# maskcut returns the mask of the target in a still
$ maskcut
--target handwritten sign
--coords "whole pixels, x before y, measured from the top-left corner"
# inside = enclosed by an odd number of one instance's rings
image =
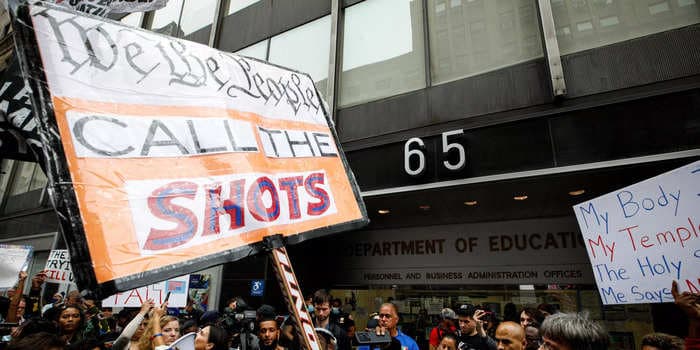
[[[69,244],[73,272],[80,289],[89,288],[104,296],[248,256],[261,250],[259,243],[266,235],[283,234],[288,244],[362,226],[367,222],[366,211],[324,105],[309,75],[213,49],[206,46],[67,11],[59,7],[39,2],[19,9],[18,30],[25,31],[19,57],[23,68],[32,76],[32,109],[37,117],[51,186],[60,195],[55,203]]]
[[[671,280],[677,280],[681,289],[700,294],[700,160],[683,167],[577,205],[573,207],[585,242],[602,301],[605,305],[614,304],[656,303],[674,301],[671,292]]]
[[[157,306],[163,303],[168,292],[170,292],[168,303],[168,307],[185,307],[187,302],[189,283],[189,275],[187,275],[150,285],[123,292],[117,293],[103,300],[102,307],[140,307],[145,300],[152,299]]]
[[[50,253],[46,263],[44,271],[46,275],[46,282],[63,283],[75,283],[71,267],[68,250],[62,249],[60,250],[52,250]]]
[[[19,272],[26,268],[28,263],[32,257],[33,249],[31,246],[0,245],[0,289],[7,289],[12,287],[17,283]]]

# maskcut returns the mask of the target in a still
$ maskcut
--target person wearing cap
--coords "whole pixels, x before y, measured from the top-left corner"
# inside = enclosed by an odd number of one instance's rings
[[[440,317],[441,319],[438,325],[431,330],[429,340],[429,350],[436,350],[442,339],[446,334],[452,333],[456,332],[455,320],[457,319],[456,313],[452,309],[448,308],[441,309]]]
[[[477,309],[472,305],[466,304],[460,306],[456,313],[458,318],[459,325],[459,329],[457,333],[459,341],[458,349],[469,350],[496,350],[497,346],[496,342],[488,336],[483,326],[481,318],[486,315],[486,311]]]
[[[324,328],[317,327],[315,330],[319,338],[318,337],[319,342],[319,346],[321,350],[335,350],[337,345],[337,341],[334,335],[328,330]]]

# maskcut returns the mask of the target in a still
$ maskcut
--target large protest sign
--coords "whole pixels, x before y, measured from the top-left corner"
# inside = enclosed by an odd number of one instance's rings
[[[165,6],[168,0],[54,0],[53,2],[59,5],[92,15],[101,16],[106,16],[111,13],[122,13],[148,11],[156,10]]]
[[[142,303],[149,299],[153,300],[156,305],[161,305],[169,292],[168,303],[168,307],[185,307],[187,302],[190,276],[186,275],[165,281],[141,287],[131,290],[117,293],[102,300],[102,307],[140,307]]]
[[[18,50],[23,71],[31,77],[31,99],[44,146],[43,157],[47,167],[53,203],[59,213],[69,245],[73,272],[79,287],[92,289],[104,296],[237,259],[258,252],[262,238],[279,232],[291,243],[358,227],[368,222],[359,191],[338,143],[325,107],[309,75],[184,41],[69,11],[46,3],[15,7]]]
[[[0,289],[5,289],[13,287],[18,282],[18,275],[20,271],[25,270],[29,262],[32,257],[33,249],[31,246],[0,245]]]
[[[583,235],[601,298],[604,304],[656,303],[673,301],[671,286],[673,280],[677,280],[681,289],[700,294],[700,160],[683,167],[577,205],[573,207]]]
[[[61,283],[75,283],[70,262],[70,256],[68,250],[64,249],[60,249],[58,250],[52,250],[50,253],[45,266],[44,272],[46,276],[46,282]]]

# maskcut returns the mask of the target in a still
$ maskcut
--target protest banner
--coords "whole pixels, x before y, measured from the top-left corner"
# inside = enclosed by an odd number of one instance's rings
[[[7,289],[13,287],[17,283],[19,272],[26,269],[30,260],[32,259],[33,248],[30,246],[6,245],[0,244],[0,289]]]
[[[607,305],[672,302],[671,285],[673,280],[677,280],[681,290],[700,293],[700,160],[688,165],[582,203],[573,206],[585,242],[602,302]]]
[[[186,275],[165,281],[141,287],[131,290],[117,293],[102,300],[102,307],[141,307],[142,303],[151,298],[157,306],[164,302],[168,292],[171,292],[168,301],[168,307],[185,307],[187,302],[190,276]]]
[[[61,283],[75,283],[75,282],[71,268],[69,251],[65,249],[61,249],[59,250],[52,250],[50,253],[45,266],[44,272],[46,276],[46,282]]]
[[[26,87],[16,60],[12,59],[9,67],[0,73],[0,154],[5,158],[26,161],[36,161],[36,154],[40,154],[41,143],[37,131],[37,125],[32,112],[29,97],[30,90]]]
[[[54,0],[53,2],[61,6],[92,15],[105,17],[111,13],[124,13],[150,11],[156,10],[162,8],[166,5],[167,0]]]
[[[366,212],[356,183],[340,147],[325,106],[309,75],[200,45],[73,12],[46,3],[12,6],[22,71],[30,77],[32,107],[43,143],[42,153],[53,195],[52,202],[59,214],[69,248],[74,276],[80,289],[90,288],[102,297],[244,257],[262,251],[261,239],[272,234],[283,234],[288,244],[366,225]]]

